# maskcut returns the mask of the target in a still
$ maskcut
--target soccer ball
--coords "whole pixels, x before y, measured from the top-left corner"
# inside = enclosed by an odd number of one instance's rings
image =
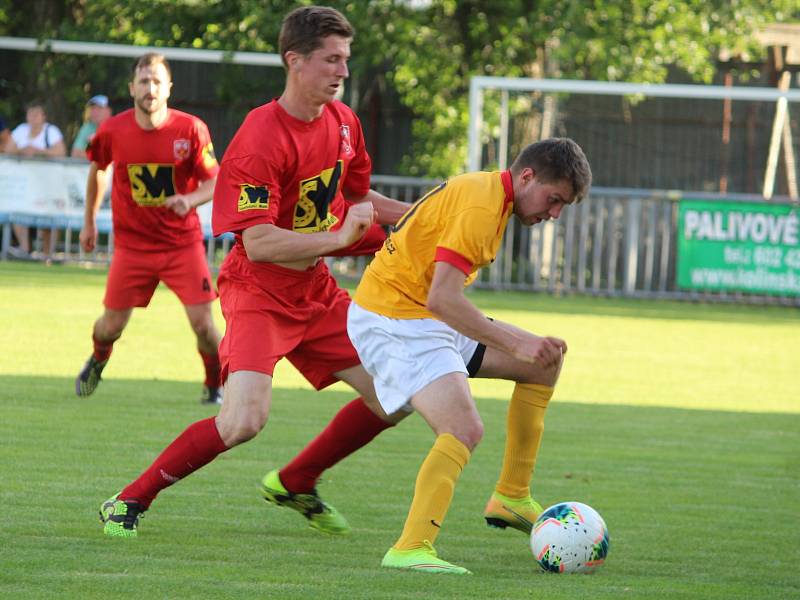
[[[601,516],[590,506],[577,502],[563,502],[549,507],[541,513],[533,526],[530,543],[534,558],[544,571],[560,573],[588,573],[594,571],[603,564],[609,550],[609,537],[606,525]]]

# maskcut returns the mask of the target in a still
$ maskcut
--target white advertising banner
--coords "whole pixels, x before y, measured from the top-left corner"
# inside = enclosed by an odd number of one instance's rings
[[[89,170],[89,162],[76,159],[50,159],[20,158],[0,155],[0,220],[35,226],[79,229],[83,221],[86,184]],[[107,231],[111,226],[111,211],[107,196],[97,218],[99,229]],[[205,235],[210,237],[211,202],[198,208]]]

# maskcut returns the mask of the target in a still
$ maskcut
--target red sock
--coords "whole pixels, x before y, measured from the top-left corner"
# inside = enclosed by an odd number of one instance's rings
[[[92,337],[94,347],[93,354],[95,359],[100,362],[107,361],[112,352],[114,343],[118,337],[109,341],[100,341],[93,332]]]
[[[205,353],[202,351],[198,350],[201,356],[205,370],[206,377],[204,383],[207,386],[213,388],[220,387],[220,362],[218,353],[210,354]]]
[[[215,416],[194,423],[181,433],[135,481],[122,490],[119,499],[135,499],[146,509],[159,492],[210,462],[217,456],[228,449],[223,442],[216,427]]]
[[[288,490],[297,493],[307,493],[313,490],[321,473],[368,443],[382,431],[392,426],[374,414],[359,397],[344,406],[321,433],[304,448],[290,463],[280,470],[279,475],[282,483]]]

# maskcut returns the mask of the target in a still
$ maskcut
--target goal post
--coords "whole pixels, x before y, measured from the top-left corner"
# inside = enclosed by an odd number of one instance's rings
[[[552,95],[561,94],[592,96],[614,96],[639,99],[666,98],[689,100],[723,100],[767,103],[778,111],[792,103],[800,103],[800,90],[796,90],[762,87],[683,84],[647,84],[597,81],[541,79],[476,76],[471,79],[469,97],[468,170],[479,170],[484,167],[483,153],[487,142],[498,143],[486,130],[487,120],[484,116],[487,92],[498,91],[502,94],[499,106],[500,116],[493,121],[499,122],[499,134],[500,146],[497,156],[508,157],[509,121],[509,110],[508,93]],[[791,127],[791,119],[781,119],[784,127]],[[602,182],[606,185],[626,187],[615,182]],[[775,153],[774,145],[778,142],[770,142],[770,153]],[[768,183],[769,173],[765,172],[763,180]],[[767,172],[767,156],[764,156],[764,166]],[[498,164],[501,169],[508,165]],[[790,178],[795,174],[787,174]]]

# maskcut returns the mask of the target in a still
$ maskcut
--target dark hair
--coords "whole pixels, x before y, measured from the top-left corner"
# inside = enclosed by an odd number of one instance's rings
[[[569,138],[550,138],[531,144],[522,150],[511,165],[511,174],[518,175],[524,168],[530,168],[534,170],[537,178],[546,183],[551,183],[562,180],[569,180],[572,184],[575,201],[580,201],[586,194],[591,184],[592,178],[591,168],[585,155],[579,145]]]
[[[169,63],[164,55],[156,52],[151,52],[143,55],[136,60],[133,65],[131,75],[132,79],[135,79],[137,71],[141,68],[157,64],[163,64],[170,78],[172,77],[171,70]]]
[[[25,111],[29,110],[33,108],[40,108],[45,115],[47,115],[47,108],[45,102],[40,99],[36,98],[29,101],[25,104]]]
[[[322,46],[324,38],[333,35],[349,38],[354,38],[354,29],[345,16],[335,9],[329,7],[315,6],[299,7],[287,14],[282,23],[279,38],[279,52],[284,65],[288,66],[284,55],[291,50],[305,56]]]

